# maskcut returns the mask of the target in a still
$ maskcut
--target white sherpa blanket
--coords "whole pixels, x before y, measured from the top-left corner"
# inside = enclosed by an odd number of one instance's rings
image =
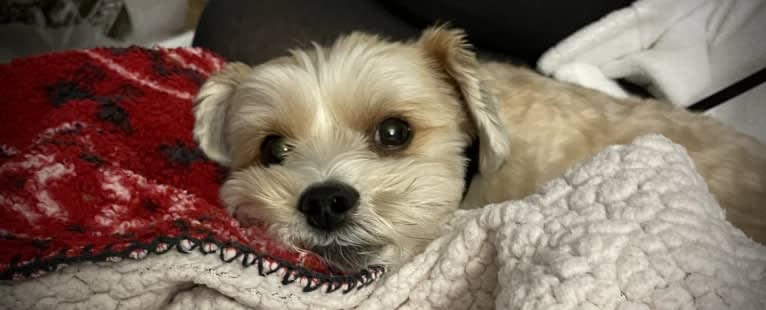
[[[325,308],[396,309],[766,309],[766,248],[752,241],[723,219],[724,213],[714,200],[683,148],[660,136],[645,136],[628,145],[610,147],[545,185],[538,193],[523,200],[489,205],[481,209],[457,211],[442,237],[433,242],[426,251],[398,270],[381,275],[377,271],[361,277],[362,288],[350,290],[346,287],[328,293],[325,287],[305,293],[302,279],[284,285],[286,269],[263,276],[254,268],[243,267],[247,256],[226,264],[224,255],[181,254],[174,251],[137,260],[77,264],[39,278],[17,282],[3,282],[0,286],[0,309],[318,309]]]
[[[615,83],[614,79],[624,78],[646,86],[657,97],[662,98],[680,106],[687,106],[766,67],[766,1],[760,0],[639,0],[627,7],[612,13],[574,33],[546,52],[538,62],[538,68],[543,72],[556,78],[603,91],[616,96],[625,96],[626,92]]]

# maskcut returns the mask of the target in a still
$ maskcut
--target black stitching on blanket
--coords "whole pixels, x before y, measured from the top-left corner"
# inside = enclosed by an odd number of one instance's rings
[[[330,285],[329,283],[325,292],[327,293],[331,293],[339,289],[342,285],[337,283],[331,283]]]
[[[215,253],[222,249],[221,248],[219,244],[214,240],[207,238],[201,241],[200,251],[205,255]]]
[[[292,269],[292,268],[287,267],[285,273],[281,282],[283,285],[290,284],[296,281],[298,277],[295,274]]]
[[[227,263],[229,263],[235,260],[241,256],[243,252],[237,248],[233,247],[227,245],[227,246],[222,247],[219,256],[221,260]],[[235,255],[232,257],[227,259],[225,256],[227,250],[231,250],[235,251]]]
[[[343,294],[347,294],[348,293],[352,290],[353,290],[357,283],[355,281],[345,284],[348,285],[348,288],[342,291]]]
[[[259,256],[256,261],[258,273],[261,276],[265,276],[264,272],[263,271],[263,257],[261,256]]]
[[[317,289],[321,286],[322,283],[321,282],[314,279],[308,278],[306,278],[307,283],[305,287],[304,285],[303,292],[309,292],[313,291]],[[317,284],[312,286],[313,282]],[[330,286],[331,285],[328,285],[328,289]]]
[[[179,253],[188,254],[197,251],[204,255],[217,253],[222,262],[229,263],[241,259],[242,266],[246,268],[254,266],[260,276],[266,277],[279,271],[283,272],[281,283],[286,286],[295,283],[302,283],[302,291],[307,293],[326,286],[325,293],[330,293],[341,290],[342,294],[347,294],[355,289],[359,290],[373,283],[385,272],[385,267],[378,265],[372,265],[365,269],[353,274],[343,275],[318,273],[264,254],[259,254],[246,245],[235,242],[224,242],[214,239],[209,232],[199,231],[208,236],[201,238],[196,238],[183,233],[177,237],[165,236],[159,236],[146,243],[136,241],[131,244],[120,246],[121,249],[116,249],[117,244],[111,244],[97,251],[92,244],[75,251],[73,256],[67,256],[68,250],[63,249],[53,256],[45,258],[36,257],[27,262],[21,262],[21,256],[14,257],[6,270],[0,271],[0,280],[15,280],[39,276],[47,272],[53,272],[66,266],[84,262],[103,262],[107,261],[116,262],[126,259],[141,259],[150,254],[161,255],[175,248]],[[184,231],[188,231],[188,223],[181,220],[175,222]]]
[[[276,267],[270,270],[266,271],[265,275],[270,275],[274,273],[275,273],[280,270],[280,266],[278,264]]]

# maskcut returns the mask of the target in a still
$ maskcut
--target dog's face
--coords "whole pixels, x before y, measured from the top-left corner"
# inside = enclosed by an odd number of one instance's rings
[[[241,64],[230,64],[204,84],[195,103],[195,137],[207,156],[229,167],[232,173],[221,189],[221,196],[226,208],[245,224],[265,225],[273,235],[298,249],[315,252],[337,267],[346,270],[356,270],[370,264],[395,264],[415,253],[438,235],[440,224],[460,205],[466,161],[463,150],[475,139],[481,139],[481,172],[497,169],[508,150],[502,126],[494,113],[494,106],[480,90],[475,58],[465,47],[461,32],[438,28],[426,31],[418,42],[406,43],[387,42],[373,36],[356,33],[340,39],[331,47],[292,51],[292,55],[251,68]]]

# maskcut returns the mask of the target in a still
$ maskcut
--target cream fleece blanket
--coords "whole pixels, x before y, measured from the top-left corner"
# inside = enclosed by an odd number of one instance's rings
[[[711,195],[683,148],[660,136],[644,136],[628,145],[610,147],[545,185],[538,193],[523,200],[489,205],[481,209],[457,211],[441,238],[433,242],[426,251],[398,270],[363,275],[357,288],[344,287],[328,293],[325,287],[305,293],[302,279],[284,285],[286,270],[263,276],[254,268],[243,267],[246,256],[226,264],[222,255],[184,254],[174,252],[115,263],[81,263],[36,279],[0,283],[0,309],[273,309],[585,309],[766,309],[766,248],[752,241],[723,219],[724,213]]]

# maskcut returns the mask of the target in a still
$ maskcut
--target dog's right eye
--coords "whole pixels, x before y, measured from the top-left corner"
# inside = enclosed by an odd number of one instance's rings
[[[374,136],[374,139],[378,146],[386,150],[397,150],[406,146],[411,139],[412,135],[412,130],[407,122],[398,118],[387,118],[377,125]]]
[[[266,137],[263,142],[261,146],[261,158],[263,163],[268,166],[274,164],[281,164],[287,156],[291,149],[291,148],[286,142],[285,138],[280,136],[272,135]]]

